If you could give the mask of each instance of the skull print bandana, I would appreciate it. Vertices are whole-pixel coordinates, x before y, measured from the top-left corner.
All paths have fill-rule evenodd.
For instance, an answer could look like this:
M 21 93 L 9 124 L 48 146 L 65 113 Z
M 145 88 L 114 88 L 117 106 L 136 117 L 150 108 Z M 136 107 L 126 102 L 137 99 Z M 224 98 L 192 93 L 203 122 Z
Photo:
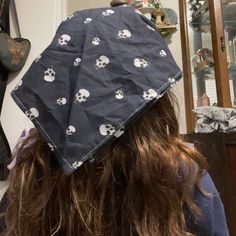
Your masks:
M 155 25 L 131 6 L 123 7 L 103 8 L 78 11 L 61 23 L 52 42 L 32 64 L 28 71 L 20 82 L 12 92 L 12 96 L 15 102 L 34 124 L 55 154 L 59 163 L 66 172 L 71 173 L 85 162 L 91 159 L 101 147 L 122 135 L 130 124 L 163 95 L 177 81 L 182 77 L 182 73 L 176 64 L 168 48 L 159 34 L 155 29 Z

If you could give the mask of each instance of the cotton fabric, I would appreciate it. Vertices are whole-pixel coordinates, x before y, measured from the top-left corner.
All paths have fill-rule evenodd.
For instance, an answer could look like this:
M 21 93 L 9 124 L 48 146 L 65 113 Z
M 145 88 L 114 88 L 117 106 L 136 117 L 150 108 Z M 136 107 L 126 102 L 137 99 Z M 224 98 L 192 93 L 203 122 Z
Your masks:
M 95 153 L 102 147 L 122 135 L 129 126 L 151 106 L 183 76 L 163 39 L 155 29 L 155 25 L 131 6 L 123 7 L 103 8 L 78 11 L 61 23 L 51 44 L 46 49 L 33 63 L 28 71 L 12 93 L 12 97 L 25 114 L 31 119 L 55 154 L 64 171 L 71 173 L 88 160 L 93 161 Z

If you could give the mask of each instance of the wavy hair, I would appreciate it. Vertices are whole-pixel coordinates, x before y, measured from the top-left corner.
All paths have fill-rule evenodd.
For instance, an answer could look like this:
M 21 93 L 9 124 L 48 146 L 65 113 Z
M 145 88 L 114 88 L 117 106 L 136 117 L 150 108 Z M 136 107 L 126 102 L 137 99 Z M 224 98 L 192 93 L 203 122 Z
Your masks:
M 199 214 L 199 210 L 191 198 L 191 188 L 198 183 L 206 168 L 206 161 L 197 151 L 185 145 L 180 136 L 174 108 L 174 99 L 170 92 L 165 95 L 136 122 L 130 127 L 124 135 L 98 153 L 95 162 L 85 164 L 71 174 L 64 173 L 47 144 L 41 137 L 35 128 L 30 131 L 30 135 L 24 143 L 17 151 L 17 160 L 16 167 L 10 172 L 9 203 L 4 216 L 6 227 L 4 235 L 9 236 L 22 236 L 31 235 L 35 236 L 52 235 L 75 236 L 73 235 L 88 236 L 185 236 L 194 235 L 187 230 L 183 211 L 183 207 L 186 203 L 195 214 Z

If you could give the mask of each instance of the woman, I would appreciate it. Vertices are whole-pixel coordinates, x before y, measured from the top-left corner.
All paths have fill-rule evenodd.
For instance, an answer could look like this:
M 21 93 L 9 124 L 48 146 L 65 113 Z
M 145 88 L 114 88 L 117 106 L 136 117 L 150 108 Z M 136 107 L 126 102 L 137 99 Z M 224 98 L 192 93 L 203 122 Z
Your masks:
M 7 209 L 4 215 L 6 227 L 3 235 L 102 235 L 136 235 L 140 236 L 165 235 L 227 235 L 228 233 L 221 201 L 209 176 L 205 175 L 206 163 L 203 157 L 195 150 L 185 145 L 180 137 L 174 109 L 174 100 L 169 90 L 182 75 L 165 44 L 150 22 L 131 7 L 112 8 L 87 10 L 76 13 L 60 26 L 52 43 L 34 63 L 12 95 L 17 104 L 34 123 L 37 129 L 31 130 L 29 136 L 17 150 L 15 167 L 11 170 Z M 214 220 L 215 212 L 218 218 Z

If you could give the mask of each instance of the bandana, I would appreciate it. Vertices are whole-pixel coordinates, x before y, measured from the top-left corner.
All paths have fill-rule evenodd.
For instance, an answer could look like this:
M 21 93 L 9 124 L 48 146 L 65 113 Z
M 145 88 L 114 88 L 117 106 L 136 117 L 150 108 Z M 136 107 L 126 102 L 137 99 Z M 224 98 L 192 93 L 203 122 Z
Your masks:
M 101 147 L 122 135 L 126 129 L 166 92 L 182 75 L 163 39 L 155 29 L 155 25 L 131 6 L 123 7 L 103 8 L 78 11 L 61 23 L 52 42 L 39 57 L 35 59 L 27 73 L 12 92 L 12 96 L 16 103 L 34 124 L 55 154 L 64 171 L 71 173 L 86 161 L 93 160 L 94 155 Z

